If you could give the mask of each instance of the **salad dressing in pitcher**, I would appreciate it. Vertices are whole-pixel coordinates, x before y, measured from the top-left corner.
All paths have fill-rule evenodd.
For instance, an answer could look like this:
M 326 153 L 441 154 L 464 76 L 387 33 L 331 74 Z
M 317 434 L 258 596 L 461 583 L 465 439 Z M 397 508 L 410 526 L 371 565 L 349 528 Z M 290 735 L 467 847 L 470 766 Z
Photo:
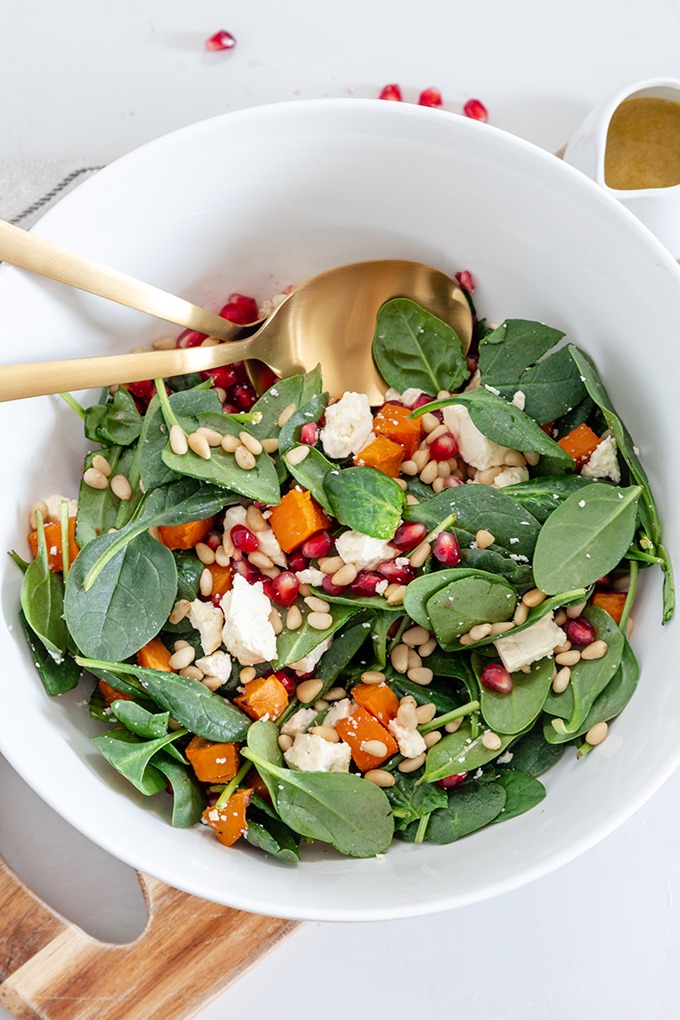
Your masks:
M 605 183 L 611 188 L 619 190 L 630 190 L 671 187 L 680 184 L 680 101 L 656 97 L 636 97 L 623 101 L 614 112 L 608 128 L 605 153 Z

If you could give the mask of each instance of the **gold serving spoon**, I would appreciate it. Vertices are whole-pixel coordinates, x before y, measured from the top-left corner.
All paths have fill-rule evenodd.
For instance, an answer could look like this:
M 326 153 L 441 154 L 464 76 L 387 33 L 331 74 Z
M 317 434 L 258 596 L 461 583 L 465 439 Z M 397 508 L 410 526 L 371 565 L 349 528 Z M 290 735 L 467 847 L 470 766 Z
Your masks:
M 349 390 L 367 393 L 373 405 L 384 400 L 385 385 L 374 364 L 371 351 L 378 310 L 385 301 L 395 297 L 408 297 L 453 326 L 466 352 L 471 341 L 472 317 L 465 294 L 456 282 L 438 270 L 422 263 L 392 259 L 347 264 L 324 272 L 299 285 L 259 327 L 241 327 L 187 301 L 72 252 L 0 220 L 0 260 L 221 340 L 230 342 L 209 346 L 6 366 L 0 366 L 0 401 L 200 372 L 247 359 L 257 385 L 257 361 L 266 364 L 280 377 L 308 371 L 321 364 L 325 389 L 333 395 Z M 249 339 L 237 339 L 250 331 Z

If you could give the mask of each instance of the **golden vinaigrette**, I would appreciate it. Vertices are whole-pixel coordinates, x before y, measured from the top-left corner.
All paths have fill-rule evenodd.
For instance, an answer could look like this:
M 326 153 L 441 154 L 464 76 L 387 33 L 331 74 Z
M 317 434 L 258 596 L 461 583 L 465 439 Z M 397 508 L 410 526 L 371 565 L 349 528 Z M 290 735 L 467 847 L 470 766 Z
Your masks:
M 641 97 L 625 100 L 613 114 L 608 130 L 605 154 L 605 184 L 611 188 L 619 190 L 630 190 L 668 187 L 680 184 L 680 102 L 656 97 Z

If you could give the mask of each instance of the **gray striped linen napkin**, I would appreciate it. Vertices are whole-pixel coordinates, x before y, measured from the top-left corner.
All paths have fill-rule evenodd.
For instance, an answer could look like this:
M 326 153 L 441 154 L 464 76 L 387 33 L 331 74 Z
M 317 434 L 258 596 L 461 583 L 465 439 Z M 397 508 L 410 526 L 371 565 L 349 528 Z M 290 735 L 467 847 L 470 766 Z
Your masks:
M 85 160 L 77 160 L 71 157 L 45 160 L 0 159 L 0 218 L 23 228 L 29 228 L 55 203 L 103 167 Z

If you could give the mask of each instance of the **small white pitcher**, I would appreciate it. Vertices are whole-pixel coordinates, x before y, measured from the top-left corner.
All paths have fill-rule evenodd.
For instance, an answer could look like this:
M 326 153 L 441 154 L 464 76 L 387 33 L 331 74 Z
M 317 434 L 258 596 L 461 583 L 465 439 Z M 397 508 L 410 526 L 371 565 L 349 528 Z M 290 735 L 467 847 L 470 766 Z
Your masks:
M 569 142 L 564 153 L 564 160 L 584 173 L 634 213 L 661 241 L 676 259 L 680 259 L 680 184 L 666 187 L 641 188 L 630 190 L 618 190 L 607 185 L 605 179 L 605 154 L 609 125 L 614 113 L 625 100 L 633 98 L 650 97 L 674 100 L 680 103 L 680 80 L 668 78 L 649 78 L 624 87 L 614 95 L 591 111 L 581 123 Z

